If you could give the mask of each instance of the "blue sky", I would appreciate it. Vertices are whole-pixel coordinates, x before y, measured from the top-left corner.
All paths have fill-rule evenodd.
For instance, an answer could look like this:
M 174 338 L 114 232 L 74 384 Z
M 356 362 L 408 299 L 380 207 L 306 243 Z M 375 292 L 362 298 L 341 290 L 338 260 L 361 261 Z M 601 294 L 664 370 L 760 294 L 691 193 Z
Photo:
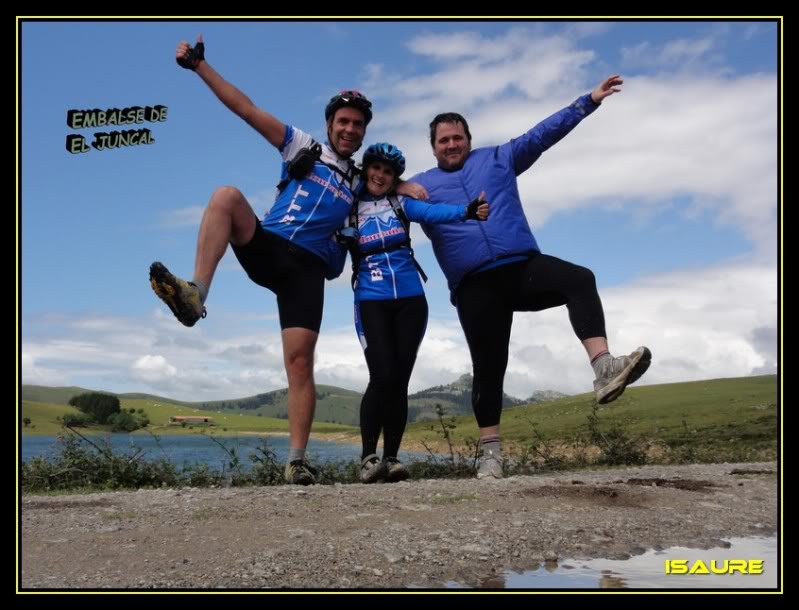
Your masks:
M 191 401 L 239 396 L 285 387 L 274 296 L 248 281 L 232 254 L 224 257 L 207 301 L 209 316 L 193 329 L 184 329 L 152 294 L 146 277 L 150 262 L 160 259 L 178 274 L 191 275 L 199 217 L 215 187 L 237 185 L 260 215 L 271 205 L 280 156 L 264 139 L 220 104 L 198 77 L 174 64 L 176 43 L 204 35 L 208 62 L 264 109 L 322 139 L 324 103 L 339 88 L 359 88 L 374 101 L 375 116 L 365 142 L 391 141 L 405 150 L 410 175 L 434 165 L 425 127 L 437 112 L 459 111 L 469 119 L 475 146 L 498 144 L 520 134 L 616 72 L 626 80 L 622 90 L 544 156 L 518 181 L 528 219 L 544 252 L 593 268 L 603 297 L 612 351 L 626 352 L 645 342 L 655 355 L 643 384 L 775 372 L 777 359 L 777 136 L 777 25 L 772 22 L 573 22 L 301 22 L 25 22 L 21 40 L 21 333 L 23 382 L 158 393 Z M 589 391 L 592 373 L 562 309 L 515 316 L 506 392 L 523 397 L 538 389 Z M 431 319 L 411 384 L 412 391 L 451 380 L 470 369 L 468 351 L 429 243 L 418 228 L 413 242 L 427 274 Z M 324 320 L 317 355 L 317 381 L 362 390 L 367 382 L 366 366 L 352 327 L 352 299 L 348 276 L 328 284 Z M 90 141 L 97 129 L 70 130 L 66 122 L 67 110 L 159 105 L 168 106 L 167 121 L 146 125 L 156 141 L 151 145 L 73 155 L 65 150 L 66 135 L 78 132 Z

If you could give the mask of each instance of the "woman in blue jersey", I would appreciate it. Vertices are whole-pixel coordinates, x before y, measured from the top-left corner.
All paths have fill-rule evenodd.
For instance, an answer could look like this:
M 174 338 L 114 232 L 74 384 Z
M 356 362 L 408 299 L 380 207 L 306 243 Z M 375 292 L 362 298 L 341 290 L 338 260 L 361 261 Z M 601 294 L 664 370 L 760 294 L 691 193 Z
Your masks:
M 391 144 L 381 143 L 370 146 L 363 155 L 363 177 L 365 187 L 350 217 L 349 229 L 357 238 L 350 249 L 353 260 L 353 287 L 355 295 L 355 325 L 369 369 L 370 380 L 362 401 L 360 415 L 362 446 L 361 480 L 366 484 L 381 480 L 398 481 L 409 477 L 408 469 L 396 459 L 408 418 L 408 386 L 418 348 L 426 330 L 428 307 L 420 277 L 425 275 L 416 262 L 410 245 L 409 222 L 442 223 L 487 220 L 490 208 L 482 196 L 466 205 L 432 204 L 397 195 L 394 188 L 405 169 L 405 160 L 400 150 Z M 384 440 L 383 460 L 376 454 L 377 444 L 382 429 Z

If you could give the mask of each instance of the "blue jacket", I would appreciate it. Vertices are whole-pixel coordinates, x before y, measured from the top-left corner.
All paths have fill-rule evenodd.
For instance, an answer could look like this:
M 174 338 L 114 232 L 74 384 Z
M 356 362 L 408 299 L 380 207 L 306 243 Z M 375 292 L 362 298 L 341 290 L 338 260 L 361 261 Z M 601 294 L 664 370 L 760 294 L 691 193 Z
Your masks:
M 435 168 L 416 175 L 410 181 L 419 183 L 427 189 L 431 201 L 449 203 L 475 200 L 483 190 L 491 207 L 491 215 L 487 221 L 456 224 L 422 224 L 422 228 L 431 240 L 436 258 L 448 281 L 453 305 L 458 286 L 466 275 L 518 260 L 540 251 L 524 213 L 517 185 L 517 177 L 531 166 L 541 154 L 559 141 L 598 107 L 587 93 L 565 108 L 540 122 L 524 134 L 502 145 L 475 149 L 470 152 L 462 168 L 452 171 Z

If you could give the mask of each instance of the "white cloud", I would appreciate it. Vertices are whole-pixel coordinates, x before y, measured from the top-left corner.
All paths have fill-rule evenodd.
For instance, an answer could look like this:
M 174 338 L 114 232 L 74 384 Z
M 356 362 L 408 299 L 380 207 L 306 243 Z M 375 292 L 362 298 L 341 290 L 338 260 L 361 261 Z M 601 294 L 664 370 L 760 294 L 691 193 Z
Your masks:
M 653 366 L 640 383 L 662 383 L 776 372 L 777 271 L 767 264 L 739 263 L 660 274 L 601 292 L 611 348 L 615 354 L 627 353 L 642 343 L 653 349 Z M 117 391 L 143 389 L 190 401 L 240 397 L 281 388 L 286 385 L 279 329 L 233 334 L 224 318 L 203 320 L 203 328 L 184 329 L 173 319 L 147 321 L 117 318 L 114 326 L 64 318 L 63 337 L 41 341 L 26 338 L 23 344 L 23 377 L 26 383 L 61 385 L 98 375 L 98 385 Z M 571 330 L 565 307 L 537 313 L 515 314 L 505 391 L 522 398 L 535 390 L 548 389 L 574 393 L 590 391 L 592 372 L 583 349 Z M 411 392 L 452 381 L 471 368 L 469 353 L 454 311 L 450 317 L 430 319 L 411 382 Z M 348 325 L 321 333 L 316 352 L 316 382 L 363 391 L 368 381 L 368 370 L 353 328 Z M 133 328 L 138 330 L 138 341 L 131 340 Z M 96 327 L 89 336 L 86 327 Z
M 526 99 L 548 99 L 577 91 L 585 77 L 585 69 L 596 56 L 593 50 L 576 48 L 571 39 L 563 35 L 538 36 L 526 29 L 513 29 L 504 35 L 489 39 L 470 32 L 441 35 L 422 35 L 408 43 L 412 51 L 442 60 L 442 67 L 431 73 L 384 79 L 379 67 L 371 66 L 370 75 L 378 74 L 381 78 L 368 80 L 365 86 L 372 96 L 381 100 L 380 112 L 376 115 L 375 126 L 404 130 L 409 126 L 417 128 L 445 109 L 457 107 L 464 113 L 473 111 L 479 104 L 492 102 L 501 95 L 510 92 L 521 95 Z
M 648 345 L 653 352 L 653 364 L 641 384 L 665 383 L 776 372 L 776 349 L 768 350 L 768 341 L 776 339 L 777 281 L 775 270 L 769 266 L 751 265 L 724 265 L 696 271 L 680 271 L 663 274 L 602 292 L 610 350 L 618 355 L 629 352 L 642 344 Z M 521 381 L 505 387 L 511 394 L 528 395 L 525 386 L 531 389 L 554 389 L 566 392 L 589 391 L 592 374 L 583 349 L 572 333 L 565 309 L 561 308 L 535 314 L 517 314 L 511 341 L 511 360 L 509 368 Z
M 146 354 L 137 359 L 133 364 L 131 368 L 131 374 L 134 379 L 155 385 L 174 378 L 178 372 L 176 368 L 167 362 L 163 356 Z
M 680 39 L 669 41 L 662 45 L 654 45 L 647 41 L 638 44 L 632 47 L 622 47 L 621 52 L 622 66 L 627 70 L 645 68 L 672 66 L 684 70 L 686 66 L 707 58 L 710 51 L 717 45 L 713 37 L 705 37 L 694 39 Z
M 41 385 L 66 385 L 68 381 L 65 372 L 54 368 L 49 368 L 43 367 L 37 364 L 37 360 L 29 353 L 22 352 L 21 359 L 21 368 L 22 382 L 26 384 Z
M 713 211 L 718 222 L 739 227 L 760 254 L 774 260 L 777 216 L 777 159 L 776 74 L 722 76 L 717 73 L 664 73 L 655 77 L 634 72 L 625 75 L 621 93 L 608 98 L 596 112 L 545 154 L 519 180 L 520 193 L 531 225 L 539 227 L 559 211 L 604 206 L 611 202 L 625 203 L 635 208 L 668 209 L 676 196 Z M 434 165 L 426 125 L 438 112 L 461 111 L 469 122 L 475 146 L 497 145 L 516 137 L 589 90 L 608 74 L 598 72 L 595 52 L 577 46 L 582 41 L 556 35 L 537 36 L 525 30 L 514 30 L 492 39 L 468 32 L 443 36 L 422 35 L 409 42 L 415 52 L 441 59 L 441 66 L 431 73 L 396 77 L 395 81 L 370 83 L 377 95 L 384 98 L 370 135 L 379 140 L 394 141 L 407 155 L 409 176 Z M 658 48 L 657 56 L 664 60 L 700 56 L 713 46 L 713 37 L 669 41 Z

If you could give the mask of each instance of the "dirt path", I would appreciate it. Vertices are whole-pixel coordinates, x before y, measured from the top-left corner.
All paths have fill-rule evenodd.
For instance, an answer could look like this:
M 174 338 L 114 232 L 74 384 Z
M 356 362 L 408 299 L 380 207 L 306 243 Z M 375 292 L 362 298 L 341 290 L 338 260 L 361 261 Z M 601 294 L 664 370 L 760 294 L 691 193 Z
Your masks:
M 546 559 L 625 558 L 653 547 L 679 545 L 706 548 L 721 545 L 726 537 L 775 534 L 777 527 L 777 468 L 775 463 L 662 466 L 516 477 L 499 481 L 437 480 L 378 485 L 160 490 L 61 496 L 23 496 L 21 506 L 21 587 L 26 588 L 335 588 L 440 586 L 450 580 L 473 584 L 505 569 L 530 569 Z

